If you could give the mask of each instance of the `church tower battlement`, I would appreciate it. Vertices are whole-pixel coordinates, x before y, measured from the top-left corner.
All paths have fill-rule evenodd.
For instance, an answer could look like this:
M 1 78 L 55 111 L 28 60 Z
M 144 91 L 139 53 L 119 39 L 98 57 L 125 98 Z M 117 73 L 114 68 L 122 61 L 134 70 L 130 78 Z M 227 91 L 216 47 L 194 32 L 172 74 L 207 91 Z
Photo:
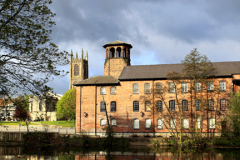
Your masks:
M 106 50 L 106 57 L 104 65 L 104 76 L 109 75 L 117 79 L 118 79 L 122 71 L 125 66 L 129 66 L 131 65 L 130 60 L 130 50 L 132 47 L 132 45 L 118 40 L 111 42 L 103 46 Z
M 81 57 L 82 58 L 78 58 L 78 55 L 76 51 L 76 55 L 75 58 L 74 58 L 72 50 L 71 49 L 70 66 L 70 82 L 69 89 L 71 89 L 73 88 L 73 84 L 77 82 L 81 81 L 88 78 L 88 52 L 86 52 L 86 55 L 84 59 L 84 55 L 83 50 L 82 48 Z

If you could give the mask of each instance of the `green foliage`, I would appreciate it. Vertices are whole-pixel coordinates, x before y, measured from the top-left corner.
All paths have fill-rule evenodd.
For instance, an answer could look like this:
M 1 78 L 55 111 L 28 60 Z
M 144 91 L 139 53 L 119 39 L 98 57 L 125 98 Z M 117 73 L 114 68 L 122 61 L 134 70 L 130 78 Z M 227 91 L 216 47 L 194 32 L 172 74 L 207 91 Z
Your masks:
M 48 7 L 52 2 L 52 0 L 2 0 L 0 3 L 0 37 L 1 43 L 0 47 L 1 51 L 0 56 L 0 64 L 1 78 L 0 83 L 2 94 L 9 96 L 19 94 L 17 92 L 39 94 L 48 91 L 50 88 L 46 84 L 51 78 L 53 76 L 65 75 L 65 72 L 57 69 L 56 66 L 67 65 L 69 62 L 67 52 L 59 52 L 58 47 L 50 40 L 51 28 L 55 23 L 52 19 L 55 15 Z
M 232 128 L 234 132 L 234 136 L 240 136 L 240 120 L 239 122 L 240 116 L 240 92 L 238 92 L 234 94 L 231 98 L 229 107 L 230 111 L 228 115 L 231 120 L 231 122 L 230 131 Z
M 76 111 L 76 89 L 70 89 L 70 90 L 66 92 L 63 96 L 57 103 L 57 117 L 60 118 L 70 119 L 74 119 Z

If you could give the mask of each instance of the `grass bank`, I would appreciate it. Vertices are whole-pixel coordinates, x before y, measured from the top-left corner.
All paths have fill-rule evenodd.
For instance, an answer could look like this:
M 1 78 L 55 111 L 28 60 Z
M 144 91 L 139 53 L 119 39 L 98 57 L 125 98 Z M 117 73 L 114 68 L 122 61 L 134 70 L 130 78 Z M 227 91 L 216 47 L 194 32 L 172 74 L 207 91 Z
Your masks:
M 73 125 L 73 121 L 43 121 L 38 123 L 41 123 L 39 124 L 53 125 L 65 127 L 75 127 L 75 122 Z
M 53 125 L 65 127 L 75 127 L 75 124 L 73 124 L 73 121 L 41 121 L 43 122 L 39 121 L 37 122 L 30 122 L 29 125 L 40 125 L 44 124 L 49 125 Z M 0 125 L 3 126 L 10 126 L 17 125 L 21 124 L 22 126 L 26 126 L 26 122 L 18 121 L 0 121 Z

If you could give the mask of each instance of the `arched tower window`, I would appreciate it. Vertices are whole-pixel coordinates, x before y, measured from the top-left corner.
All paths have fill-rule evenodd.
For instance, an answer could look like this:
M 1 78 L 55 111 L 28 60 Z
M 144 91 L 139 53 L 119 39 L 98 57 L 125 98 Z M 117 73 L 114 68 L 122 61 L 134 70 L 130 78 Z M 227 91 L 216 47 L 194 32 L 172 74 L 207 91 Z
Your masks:
M 80 75 L 79 74 L 79 66 L 76 64 L 75 63 L 74 70 L 74 76 Z
M 117 49 L 117 57 L 121 57 L 121 48 L 119 46 Z
M 110 58 L 116 57 L 115 56 L 115 54 L 114 56 L 115 52 L 115 50 L 116 49 L 112 48 L 110 50 Z

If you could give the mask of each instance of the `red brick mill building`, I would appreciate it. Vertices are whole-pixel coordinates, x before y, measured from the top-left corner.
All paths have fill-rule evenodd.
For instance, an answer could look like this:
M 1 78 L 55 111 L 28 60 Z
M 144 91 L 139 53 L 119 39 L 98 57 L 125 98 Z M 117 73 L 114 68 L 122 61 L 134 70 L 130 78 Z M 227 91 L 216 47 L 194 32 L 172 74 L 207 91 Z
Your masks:
M 73 84 L 76 88 L 76 133 L 85 132 L 92 135 L 104 135 L 103 129 L 106 125 L 106 115 L 105 110 L 107 110 L 111 126 L 112 125 L 117 136 L 169 136 L 167 128 L 163 122 L 164 120 L 161 114 L 156 114 L 158 109 L 167 114 L 167 109 L 170 109 L 173 114 L 173 118 L 169 118 L 169 122 L 168 126 L 174 128 L 174 122 L 178 127 L 179 121 L 178 107 L 176 106 L 175 91 L 172 87 L 172 81 L 167 78 L 167 74 L 174 71 L 178 72 L 182 72 L 183 64 L 140 65 L 136 66 L 131 66 L 130 50 L 133 45 L 117 40 L 103 46 L 107 52 L 105 54 L 106 58 L 104 64 L 104 76 L 96 76 L 82 80 Z M 217 62 L 212 64 L 216 68 L 217 72 L 214 78 L 209 79 L 204 94 L 209 96 L 207 109 L 204 109 L 202 118 L 200 118 L 199 100 L 196 100 L 196 106 L 194 105 L 190 88 L 190 84 L 188 80 L 183 83 L 177 85 L 182 88 L 181 94 L 179 96 L 179 101 L 182 106 L 182 114 L 183 132 L 191 132 L 191 128 L 195 128 L 195 108 L 197 111 L 197 124 L 198 129 L 202 128 L 202 132 L 207 135 L 207 133 L 216 133 L 220 135 L 222 130 L 227 126 L 225 117 L 227 110 L 227 105 L 229 101 L 231 93 L 239 91 L 240 73 L 240 62 Z M 160 88 L 167 88 L 167 92 L 164 92 L 165 101 L 167 105 L 155 94 L 154 90 Z M 218 92 L 210 92 L 218 88 Z M 77 75 L 72 69 L 71 74 Z M 200 83 L 195 86 L 200 89 Z M 149 99 L 141 98 L 148 97 Z

